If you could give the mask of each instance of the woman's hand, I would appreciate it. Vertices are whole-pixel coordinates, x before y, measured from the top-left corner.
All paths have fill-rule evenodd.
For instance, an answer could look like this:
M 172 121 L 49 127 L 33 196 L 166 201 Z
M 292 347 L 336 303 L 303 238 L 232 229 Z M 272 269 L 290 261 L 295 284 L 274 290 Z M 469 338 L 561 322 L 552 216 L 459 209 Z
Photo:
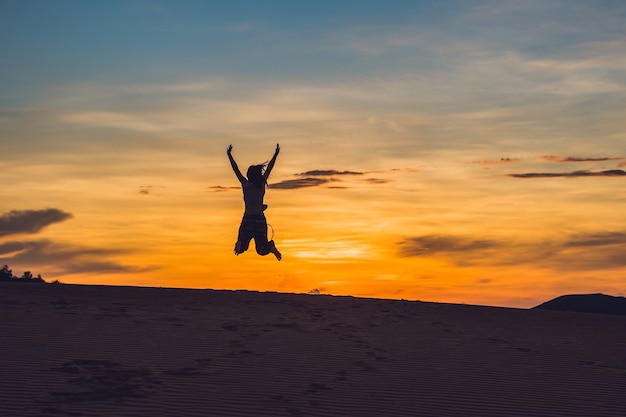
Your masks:
M 276 146 L 275 154 L 278 154 L 280 151 L 280 146 L 278 143 Z
M 233 147 L 232 144 L 228 146 L 227 150 L 227 154 L 230 155 L 232 151 Z

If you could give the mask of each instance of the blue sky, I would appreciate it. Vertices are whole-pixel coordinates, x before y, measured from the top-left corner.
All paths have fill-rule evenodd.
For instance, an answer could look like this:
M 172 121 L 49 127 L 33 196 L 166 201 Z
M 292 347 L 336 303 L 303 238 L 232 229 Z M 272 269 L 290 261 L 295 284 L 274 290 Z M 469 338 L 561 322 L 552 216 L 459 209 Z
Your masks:
M 514 51 L 527 57 L 566 57 L 577 44 L 614 40 L 623 33 L 624 5 L 618 1 L 496 2 L 462 1 L 438 2 L 392 1 L 383 3 L 373 1 L 347 2 L 318 1 L 310 2 L 259 1 L 206 2 L 198 1 L 113 1 L 104 3 L 91 1 L 24 2 L 3 1 L 2 49 L 8 52 L 3 74 L 12 86 L 28 80 L 36 84 L 69 80 L 76 81 L 110 80 L 157 79 L 165 77 L 212 73 L 253 75 L 260 77 L 322 77 L 343 73 L 373 73 L 409 65 L 428 69 L 445 67 L 447 57 L 436 54 L 438 46 L 453 45 L 481 46 L 492 52 Z
M 567 290 L 625 291 L 617 278 L 626 267 L 618 251 L 626 247 L 623 186 L 626 151 L 626 3 L 619 1 L 353 1 L 54 1 L 0 1 L 0 146 L 4 155 L 0 184 L 9 198 L 0 204 L 0 222 L 10 230 L 0 243 L 0 262 L 75 282 L 115 282 L 167 285 L 172 276 L 200 274 L 207 264 L 202 254 L 211 253 L 209 264 L 218 266 L 214 282 L 184 281 L 190 286 L 270 288 L 277 279 L 293 292 L 317 287 L 333 293 L 414 297 L 519 305 Z M 224 151 L 231 142 L 242 165 L 268 160 L 277 141 L 284 148 L 272 178 L 279 187 L 267 193 L 285 224 L 277 225 L 287 249 L 282 273 L 264 263 L 270 281 L 248 280 L 259 267 L 253 257 L 228 258 L 241 207 Z M 331 273 L 324 257 L 355 271 L 342 281 L 320 278 Z M 530 289 L 505 277 L 523 270 L 536 279 Z M 79 276 L 52 262 L 51 252 L 85 273 Z M 425 241 L 449 248 L 432 252 L 432 257 L 418 256 Z M 335 174 L 304 180 L 300 174 L 322 170 Z M 380 272 L 359 280 L 374 259 Z M 471 262 L 445 257 L 461 248 Z M 164 265 L 165 259 L 175 264 L 178 256 L 186 259 L 182 269 Z M 551 273 L 564 276 L 534 291 Z M 41 218 L 45 227 L 27 227 L 23 222 Z M 568 260 L 580 261 L 581 273 L 567 268 Z M 579 241 L 594 249 L 581 258 Z M 372 242 L 367 230 L 375 230 L 381 244 Z M 378 284 L 391 279 L 391 291 Z M 46 216 L 50 212 L 62 214 L 51 221 Z M 486 289 L 471 283 L 490 283 Z

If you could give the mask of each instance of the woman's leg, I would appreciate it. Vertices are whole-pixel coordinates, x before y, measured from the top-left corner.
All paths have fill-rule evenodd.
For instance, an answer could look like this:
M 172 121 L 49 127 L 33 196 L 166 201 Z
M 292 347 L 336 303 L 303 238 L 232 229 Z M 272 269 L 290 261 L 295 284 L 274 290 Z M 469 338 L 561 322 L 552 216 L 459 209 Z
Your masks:
M 271 251 L 271 253 L 273 253 L 279 262 L 282 258 L 282 256 L 281 252 L 279 252 L 275 245 L 274 241 L 273 240 L 269 242 L 272 246 Z
M 270 253 L 274 254 L 276 258 L 280 261 L 282 258 L 282 254 L 278 250 L 275 245 L 274 241 L 267 241 L 265 238 L 265 242 L 261 239 L 256 239 L 255 237 L 255 241 L 256 249 L 257 253 L 262 256 L 268 255 Z
M 250 224 L 248 220 L 244 218 L 241 223 L 238 233 L 238 239 L 235 245 L 234 252 L 236 256 L 248 250 L 250 242 L 253 236 L 254 231 Z
M 267 233 L 267 223 L 264 215 L 256 224 L 255 232 L 254 237 L 256 250 L 259 255 L 264 256 L 272 252 L 279 261 L 282 259 L 282 255 L 277 249 L 273 240 L 268 242 Z
M 247 241 L 238 240 L 235 245 L 234 250 L 235 255 L 238 255 L 245 252 L 248 249 L 249 245 L 249 240 Z

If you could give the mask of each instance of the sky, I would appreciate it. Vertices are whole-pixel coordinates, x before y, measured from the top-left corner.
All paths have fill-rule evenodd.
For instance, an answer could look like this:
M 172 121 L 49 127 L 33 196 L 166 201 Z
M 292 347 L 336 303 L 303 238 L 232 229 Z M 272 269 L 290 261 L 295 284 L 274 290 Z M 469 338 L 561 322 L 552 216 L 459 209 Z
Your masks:
M 626 4 L 621 0 L 531 0 L 369 1 L 245 1 L 213 2 L 194 0 L 28 1 L 0 0 L 0 261 L 18 275 L 26 271 L 66 283 L 153 286 L 316 293 L 528 308 L 565 293 L 601 293 L 624 296 L 626 289 Z M 253 249 L 237 257 L 233 251 L 243 210 L 242 192 L 225 153 L 230 143 L 240 168 L 270 160 L 277 142 L 282 147 L 266 193 L 268 224 L 283 260 L 258 256 Z

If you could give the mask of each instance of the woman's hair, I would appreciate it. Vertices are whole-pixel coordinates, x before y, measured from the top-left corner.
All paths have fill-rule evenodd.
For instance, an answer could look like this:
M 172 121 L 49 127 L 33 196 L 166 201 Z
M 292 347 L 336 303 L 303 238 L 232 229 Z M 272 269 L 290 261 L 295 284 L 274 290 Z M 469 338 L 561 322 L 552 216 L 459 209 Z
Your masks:
M 248 168 L 247 173 L 247 179 L 257 187 L 263 187 L 266 185 L 266 181 L 264 177 L 263 178 L 264 170 L 266 164 L 260 164 L 258 165 L 253 165 Z

